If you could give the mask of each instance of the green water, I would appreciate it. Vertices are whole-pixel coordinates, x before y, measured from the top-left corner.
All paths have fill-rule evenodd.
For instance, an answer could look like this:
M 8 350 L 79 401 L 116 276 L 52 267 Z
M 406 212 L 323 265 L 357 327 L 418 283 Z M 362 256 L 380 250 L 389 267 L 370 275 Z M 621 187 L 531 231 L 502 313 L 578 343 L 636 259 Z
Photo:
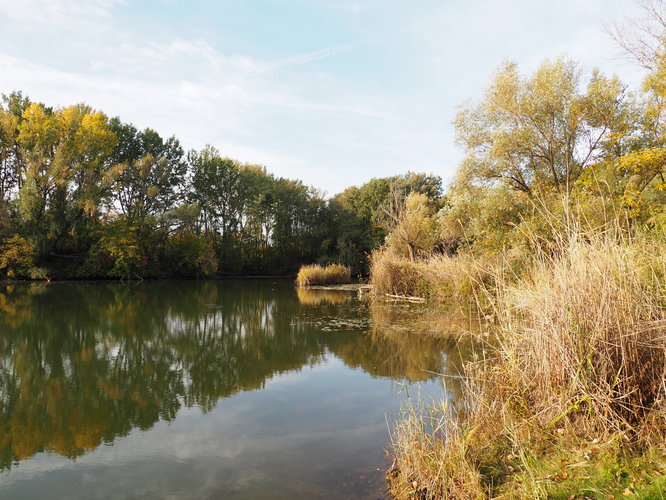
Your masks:
M 434 322 L 417 306 L 373 306 L 357 300 L 353 292 L 298 291 L 287 281 L 242 280 L 190 282 L 0 284 L 0 498 L 381 498 L 385 496 L 384 470 L 390 465 L 385 452 L 389 438 L 387 425 L 400 416 L 401 403 L 416 391 L 456 399 L 458 389 L 434 374 L 457 372 L 462 354 L 456 341 L 437 339 L 424 330 L 447 329 L 446 322 Z

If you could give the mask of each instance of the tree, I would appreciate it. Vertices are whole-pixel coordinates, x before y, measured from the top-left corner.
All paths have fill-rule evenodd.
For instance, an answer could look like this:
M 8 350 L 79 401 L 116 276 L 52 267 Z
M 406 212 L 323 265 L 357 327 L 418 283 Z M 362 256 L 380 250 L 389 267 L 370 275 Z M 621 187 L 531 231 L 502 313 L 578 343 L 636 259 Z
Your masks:
M 45 254 L 55 250 L 71 249 L 86 241 L 90 228 L 100 216 L 100 206 L 109 195 L 114 173 L 107 159 L 116 143 L 116 136 L 109 130 L 107 116 L 84 105 L 79 105 L 53 110 L 41 104 L 33 103 L 26 108 L 18 127 L 18 143 L 23 151 L 24 161 L 18 198 L 20 215 L 31 233 L 40 239 L 41 253 Z
M 616 42 L 624 49 L 629 58 L 648 71 L 643 86 L 645 98 L 640 119 L 641 132 L 634 142 L 634 147 L 617 161 L 616 165 L 618 172 L 626 178 L 622 200 L 632 216 L 647 215 L 646 220 L 660 221 L 666 228 L 666 146 L 666 4 L 661 0 L 645 0 L 643 4 L 645 15 L 642 19 L 630 19 L 622 25 L 617 23 L 611 33 Z
M 24 238 L 17 234 L 3 240 L 0 246 L 0 271 L 3 271 L 7 277 L 12 278 L 18 276 L 27 276 L 33 268 L 35 252 L 34 246 Z
M 442 181 L 440 177 L 423 173 L 408 172 L 404 175 L 373 179 L 359 187 L 354 186 L 346 189 L 331 200 L 330 207 L 339 225 L 333 229 L 338 252 L 337 259 L 340 263 L 351 266 L 355 274 L 367 272 L 367 263 L 363 257 L 384 243 L 387 233 L 388 224 L 385 212 L 386 205 L 394 200 L 397 194 L 401 201 L 411 192 L 423 193 L 436 208 L 442 199 Z
M 114 184 L 115 199 L 125 217 L 132 223 L 144 225 L 149 217 L 159 217 L 183 200 L 183 189 L 187 166 L 184 156 L 184 152 L 177 139 L 172 137 L 164 141 L 157 132 L 149 129 L 140 132 L 133 125 L 121 123 L 117 118 L 110 122 L 111 129 L 119 139 L 118 144 L 111 153 L 112 161 L 119 166 L 120 172 Z
M 521 77 L 516 64 L 505 62 L 499 68 L 482 101 L 477 105 L 464 105 L 455 121 L 458 141 L 466 150 L 467 158 L 461 168 L 467 182 L 477 182 L 492 185 L 498 182 L 503 182 L 533 198 L 551 193 L 569 194 L 579 176 L 589 166 L 605 160 L 617 151 L 618 144 L 633 133 L 628 119 L 632 114 L 632 103 L 626 98 L 624 87 L 616 77 L 608 78 L 594 70 L 584 93 L 580 91 L 581 70 L 574 62 L 561 59 L 544 62 L 528 80 Z
M 414 192 L 409 193 L 406 198 L 401 199 L 399 193 L 394 190 L 395 202 L 385 212 L 389 221 L 389 230 L 386 240 L 386 247 L 401 256 L 406 257 L 413 261 L 417 258 L 431 254 L 435 246 L 437 236 L 432 203 L 425 194 Z
M 200 152 L 192 151 L 188 155 L 192 178 L 192 190 L 189 198 L 200 206 L 203 226 L 206 233 L 214 232 L 220 235 L 222 239 L 229 239 L 237 232 L 241 213 L 241 202 L 240 183 L 241 179 L 240 166 L 233 160 L 221 157 L 218 150 L 209 145 Z

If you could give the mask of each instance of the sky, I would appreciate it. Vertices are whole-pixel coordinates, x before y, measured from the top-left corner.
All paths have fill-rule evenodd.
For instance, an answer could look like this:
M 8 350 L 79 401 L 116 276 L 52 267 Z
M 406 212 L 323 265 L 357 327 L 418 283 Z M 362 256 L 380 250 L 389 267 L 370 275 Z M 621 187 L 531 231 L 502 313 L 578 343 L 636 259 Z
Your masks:
M 615 22 L 642 15 L 638 4 L 630 0 L 0 0 L 0 94 L 16 90 L 50 106 L 65 106 L 82 102 L 140 128 L 152 127 L 164 137 L 175 135 L 187 150 L 213 145 L 223 154 L 245 163 L 261 164 L 278 176 L 299 179 L 329 195 L 371 179 L 413 171 L 430 173 L 451 179 L 464 153 L 456 144 L 452 122 L 459 106 L 467 100 L 479 100 L 502 60 L 516 61 L 521 71 L 529 75 L 545 58 L 568 57 L 579 62 L 586 71 L 598 66 L 605 73 L 618 75 L 631 87 L 637 87 L 642 77 L 639 69 L 625 61 L 606 29 Z

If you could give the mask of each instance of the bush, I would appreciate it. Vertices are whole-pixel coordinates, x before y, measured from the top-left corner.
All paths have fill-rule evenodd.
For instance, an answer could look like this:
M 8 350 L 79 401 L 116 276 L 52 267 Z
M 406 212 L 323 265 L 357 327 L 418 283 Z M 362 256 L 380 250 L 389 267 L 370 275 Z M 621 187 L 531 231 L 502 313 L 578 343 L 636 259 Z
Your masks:
M 543 253 L 537 256 L 531 270 L 514 284 L 505 286 L 497 301 L 501 332 L 500 365 L 503 379 L 512 378 L 514 386 L 522 391 L 544 425 L 563 415 L 586 415 L 586 421 L 602 431 L 617 431 L 637 428 L 648 414 L 663 404 L 664 392 L 663 382 L 666 371 L 666 312 L 663 307 L 666 290 L 663 283 L 666 249 L 662 242 L 635 244 L 604 236 L 583 239 L 576 234 L 561 243 L 554 257 Z
M 187 233 L 180 235 L 171 236 L 168 241 L 170 247 L 166 260 L 170 267 L 170 272 L 178 276 L 189 277 L 208 277 L 215 273 L 218 267 L 218 263 L 213 246 L 212 242 L 202 236 L 199 236 L 192 233 Z
M 296 284 L 301 287 L 318 285 L 341 284 L 351 283 L 351 271 L 349 267 L 338 264 L 332 264 L 327 266 L 314 265 L 302 266 L 299 271 L 296 280 Z
M 12 278 L 19 276 L 29 276 L 34 268 L 33 266 L 36 253 L 36 250 L 33 244 L 18 234 L 14 235 L 4 240 L 0 246 L 0 270 L 4 271 L 7 277 Z M 37 275 L 35 279 L 40 279 Z

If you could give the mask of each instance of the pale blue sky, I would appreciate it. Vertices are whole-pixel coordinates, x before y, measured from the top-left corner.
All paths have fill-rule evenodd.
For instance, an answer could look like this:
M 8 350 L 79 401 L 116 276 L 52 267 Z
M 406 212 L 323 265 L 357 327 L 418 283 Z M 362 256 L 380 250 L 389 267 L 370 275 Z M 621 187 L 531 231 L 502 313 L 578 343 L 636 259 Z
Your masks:
M 419 170 L 450 178 L 463 154 L 455 145 L 452 122 L 458 105 L 466 99 L 478 99 L 502 59 L 517 61 L 524 72 L 532 71 L 544 57 L 570 56 L 588 69 L 597 66 L 636 87 L 642 76 L 636 68 L 618 59 L 619 51 L 603 29 L 615 21 L 641 13 L 633 0 L 231 0 L 0 0 L 0 92 L 21 91 L 52 106 L 84 102 L 142 128 L 150 126 L 165 136 L 176 135 L 187 149 L 212 144 L 224 154 L 246 162 L 263 164 L 277 175 L 296 178 L 332 194 L 371 178 Z

